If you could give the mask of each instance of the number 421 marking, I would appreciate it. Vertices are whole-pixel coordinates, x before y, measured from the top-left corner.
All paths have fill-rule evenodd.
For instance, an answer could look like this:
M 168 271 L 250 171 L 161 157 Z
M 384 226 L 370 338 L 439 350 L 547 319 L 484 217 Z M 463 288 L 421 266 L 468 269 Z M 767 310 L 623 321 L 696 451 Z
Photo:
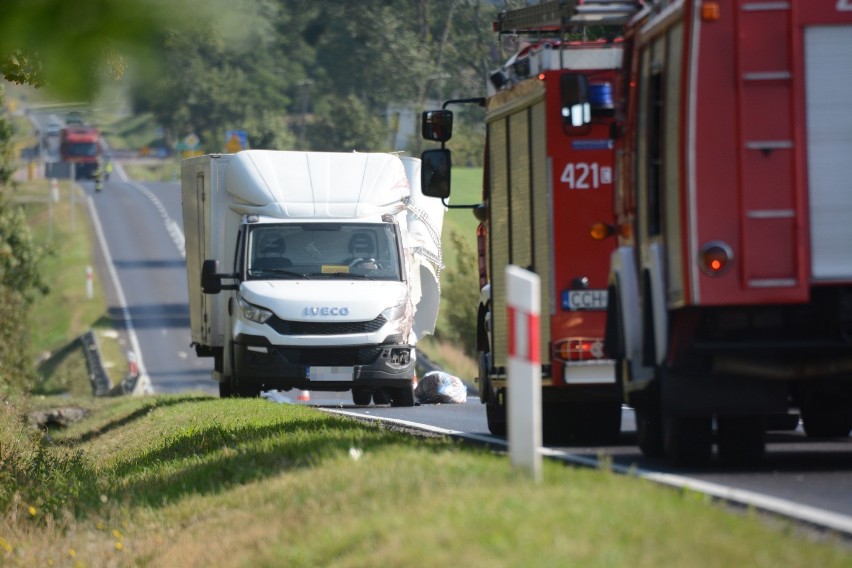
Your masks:
M 608 185 L 612 183 L 612 168 L 608 166 L 602 166 L 595 162 L 590 163 L 582 162 L 575 163 L 567 163 L 560 177 L 560 181 L 568 185 L 568 189 L 576 189 L 580 190 L 591 189 L 597 189 L 602 185 Z

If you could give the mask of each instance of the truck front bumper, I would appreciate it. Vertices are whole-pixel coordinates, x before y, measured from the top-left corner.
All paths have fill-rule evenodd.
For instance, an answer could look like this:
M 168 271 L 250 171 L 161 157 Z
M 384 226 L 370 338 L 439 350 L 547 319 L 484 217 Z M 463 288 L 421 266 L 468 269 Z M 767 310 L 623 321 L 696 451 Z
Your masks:
M 242 334 L 236 337 L 233 343 L 234 370 L 240 383 L 267 389 L 289 389 L 294 388 L 319 391 L 343 391 L 358 387 L 394 387 L 411 381 L 414 375 L 415 367 L 411 346 L 397 343 L 378 345 L 316 347 L 279 346 L 271 344 L 266 337 Z M 318 367 L 352 368 L 351 379 L 335 380 L 312 380 L 310 370 Z

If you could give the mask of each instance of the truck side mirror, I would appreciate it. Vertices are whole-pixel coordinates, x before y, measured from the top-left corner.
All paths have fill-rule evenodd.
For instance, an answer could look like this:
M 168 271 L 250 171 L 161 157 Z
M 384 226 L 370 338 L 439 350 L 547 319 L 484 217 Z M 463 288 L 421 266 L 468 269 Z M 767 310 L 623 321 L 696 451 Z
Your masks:
M 565 73 L 560 78 L 561 111 L 563 126 L 576 128 L 588 125 L 591 121 L 591 107 L 589 99 L 589 86 L 587 76 L 574 73 Z
M 221 292 L 222 288 L 221 276 L 217 274 L 219 267 L 219 260 L 205 260 L 202 265 L 201 278 L 201 287 L 204 294 L 217 294 Z
M 434 149 L 424 151 L 421 155 L 421 191 L 425 196 L 445 199 L 450 196 L 450 184 L 451 154 L 449 150 L 443 149 Z
M 421 134 L 424 139 L 443 143 L 451 139 L 452 133 L 453 115 L 452 111 L 446 110 L 436 110 L 432 111 L 425 111 L 422 113 L 421 126 Z

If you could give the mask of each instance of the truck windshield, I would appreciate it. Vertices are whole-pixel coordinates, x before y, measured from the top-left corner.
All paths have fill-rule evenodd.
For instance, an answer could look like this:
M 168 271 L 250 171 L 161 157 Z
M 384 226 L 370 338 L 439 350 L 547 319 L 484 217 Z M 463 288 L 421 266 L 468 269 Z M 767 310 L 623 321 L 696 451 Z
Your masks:
M 94 157 L 98 155 L 98 145 L 95 143 L 72 143 L 64 143 L 61 148 L 63 155 L 70 157 Z
M 250 228 L 247 257 L 247 275 L 249 280 L 292 279 L 359 279 L 401 281 L 400 258 L 396 226 L 388 223 L 287 223 L 257 225 Z

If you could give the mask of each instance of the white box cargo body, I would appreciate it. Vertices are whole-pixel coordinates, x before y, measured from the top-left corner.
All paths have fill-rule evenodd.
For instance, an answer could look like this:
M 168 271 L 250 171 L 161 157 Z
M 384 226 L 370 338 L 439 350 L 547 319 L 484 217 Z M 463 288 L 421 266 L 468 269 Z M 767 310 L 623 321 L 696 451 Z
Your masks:
M 213 356 L 221 395 L 254 395 L 266 389 L 352 390 L 357 403 L 368 403 L 371 397 L 401 405 L 413 405 L 412 382 L 414 371 L 413 348 L 418 338 L 433 331 L 437 316 L 441 262 L 440 236 L 444 207 L 440 201 L 423 197 L 419 188 L 419 160 L 387 154 L 296 152 L 250 150 L 235 154 L 207 155 L 182 161 L 182 187 L 192 341 L 199 356 Z

